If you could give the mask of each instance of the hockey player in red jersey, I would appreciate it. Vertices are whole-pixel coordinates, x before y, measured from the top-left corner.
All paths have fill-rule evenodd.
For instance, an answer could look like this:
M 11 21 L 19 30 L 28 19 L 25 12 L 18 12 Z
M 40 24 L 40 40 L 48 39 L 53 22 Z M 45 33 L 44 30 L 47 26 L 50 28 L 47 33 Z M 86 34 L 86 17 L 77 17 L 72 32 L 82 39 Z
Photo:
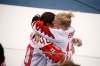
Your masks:
M 70 43 L 68 42 L 69 40 L 68 39 L 69 36 L 67 35 L 67 33 L 65 32 L 65 29 L 67 31 L 67 29 L 70 27 L 70 23 L 67 22 L 71 22 L 67 20 L 68 18 L 65 20 L 65 22 L 62 22 L 62 24 L 61 27 L 59 29 L 52 29 L 51 25 L 49 25 L 49 28 L 47 27 L 48 25 L 45 26 L 42 21 L 39 21 L 35 24 L 35 29 L 34 30 L 36 29 L 37 32 L 43 37 L 49 40 L 50 42 L 53 42 L 54 45 L 53 46 L 55 45 L 57 47 L 59 47 L 62 50 L 62 52 L 64 52 L 64 54 L 66 54 L 64 55 L 66 58 L 63 59 L 66 59 L 67 58 L 67 61 L 69 57 L 68 55 L 69 55 L 69 51 L 66 52 L 66 47 L 68 47 L 68 43 Z M 52 59 L 52 61 L 56 61 L 52 58 L 53 57 L 47 54 L 48 56 L 50 56 L 51 59 Z M 55 49 L 55 52 L 57 49 Z M 64 16 L 65 18 L 66 16 Z M 50 46 L 49 44 L 48 46 Z M 59 52 L 58 55 L 59 55 Z M 68 17 L 68 15 L 67 16 Z M 64 29 L 62 30 L 62 29 Z M 73 36 L 73 34 L 72 35 Z M 64 25 L 65 24 L 65 25 Z M 63 26 L 62 25 L 63 25 Z M 65 55 L 66 55 L 66 56 Z M 71 55 L 70 56 L 71 56 Z
M 49 23 L 47 21 L 49 21 L 49 20 L 46 21 L 46 20 L 44 19 L 45 23 L 44 23 L 41 19 L 37 21 L 36 25 L 35 22 L 31 24 L 33 25 L 33 30 L 35 28 L 36 31 L 38 31 L 38 33 L 42 33 L 42 41 L 41 41 L 41 39 L 38 40 L 36 41 L 40 41 L 40 43 L 39 43 L 40 45 L 38 45 L 38 48 L 41 48 L 41 50 L 44 50 L 42 51 L 44 55 L 44 54 L 47 55 L 47 57 L 49 57 L 49 59 L 47 59 L 44 57 L 44 59 L 42 59 L 43 60 L 42 63 L 40 62 L 38 65 L 37 62 L 35 62 L 35 61 L 38 61 L 38 60 L 35 60 L 33 59 L 34 61 L 32 61 L 32 57 L 31 56 L 32 55 L 33 57 L 35 58 L 36 56 L 33 56 L 31 53 L 34 53 L 34 48 L 35 46 L 33 45 L 33 48 L 32 50 L 31 53 L 30 53 L 31 55 L 27 55 L 28 57 L 31 57 L 31 62 L 29 66 L 36 66 L 36 65 L 39 66 L 39 64 L 41 65 L 42 64 L 44 66 L 44 64 L 45 64 L 45 66 L 53 66 L 52 63 L 54 61 L 54 62 L 58 62 L 58 61 L 64 62 L 64 60 L 66 60 L 65 57 L 62 57 L 65 56 L 67 54 L 66 58 L 68 59 L 68 51 L 66 52 L 65 48 L 66 49 L 66 47 L 68 47 L 68 45 L 67 42 L 69 43 L 68 41 L 69 41 L 68 38 L 66 38 L 67 36 L 68 35 L 68 37 L 72 35 L 73 36 L 73 34 L 70 33 L 70 35 L 66 34 L 67 32 L 65 34 L 64 31 L 62 29 L 58 29 L 58 28 L 57 29 L 54 29 L 52 30 L 52 28 L 54 28 L 52 22 L 50 22 Z M 34 44 L 34 40 L 36 40 L 35 37 L 34 40 L 33 39 L 31 39 L 33 42 L 31 42 L 31 44 Z M 34 33 L 31 35 L 31 38 L 33 38 L 34 37 Z M 48 60 L 50 60 L 51 61 L 49 64 L 48 63 L 45 63 L 46 61 L 49 62 Z M 54 17 L 51 18 L 50 20 L 53 20 Z M 42 20 L 44 18 L 44 16 L 42 16 Z M 72 30 L 72 33 L 75 32 Z M 40 37 L 38 35 L 37 38 L 39 37 L 40 38 L 41 36 Z M 44 41 L 47 41 L 43 44 Z M 43 45 L 41 45 L 41 42 L 42 42 Z M 48 15 L 45 15 L 45 17 Z M 64 36 L 66 36 L 65 39 Z M 47 45 L 44 45 L 44 44 L 47 44 Z M 43 15 L 47 13 L 45 13 Z M 69 33 L 70 31 L 68 31 Z M 45 40 L 44 38 L 46 38 Z M 67 39 L 68 41 L 66 41 Z M 48 43 L 48 41 L 50 42 Z M 64 43 L 66 43 L 65 45 Z M 48 50 L 47 48 L 49 48 Z M 69 56 L 71 56 L 70 54 Z M 38 59 L 40 58 L 38 57 Z M 61 58 L 63 59 L 61 60 Z M 47 28 L 50 27 L 50 28 Z M 62 28 L 62 27 L 59 27 Z M 68 29 L 66 30 L 67 31 Z M 44 38 L 43 38 L 44 35 Z M 65 42 L 62 41 L 65 41 Z M 50 17 L 50 15 L 49 16 Z M 62 36 L 62 35 L 64 35 Z M 38 44 L 38 42 L 37 43 Z M 51 42 L 53 42 L 51 43 Z M 29 53 L 27 52 L 27 53 Z M 39 60 L 39 61 L 41 61 Z M 48 12 L 47 12 L 48 13 Z M 53 15 L 54 16 L 54 15 Z M 48 18 L 47 18 L 48 19 Z M 71 29 L 70 29 L 71 30 Z M 41 34 L 40 34 L 41 35 Z M 32 35 L 33 35 L 33 36 Z M 43 40 L 44 39 L 44 40 Z M 47 42 L 47 43 L 46 43 Z M 58 44 L 59 43 L 59 44 Z M 52 60 L 52 61 L 51 61 Z M 44 64 L 43 64 L 44 63 Z M 51 64 L 50 64 L 51 63 Z M 47 65 L 46 65 L 47 64 Z M 26 66 L 27 66 L 27 65 Z

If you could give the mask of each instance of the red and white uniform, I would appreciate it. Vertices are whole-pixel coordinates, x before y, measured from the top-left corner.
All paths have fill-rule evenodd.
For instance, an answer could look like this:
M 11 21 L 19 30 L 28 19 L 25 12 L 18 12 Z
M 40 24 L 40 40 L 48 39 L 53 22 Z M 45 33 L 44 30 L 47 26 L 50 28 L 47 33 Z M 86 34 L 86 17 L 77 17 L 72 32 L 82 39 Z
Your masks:
M 57 62 L 56 61 L 58 62 L 61 57 L 64 56 L 61 54 L 64 54 L 68 56 L 69 58 L 71 55 L 70 53 L 72 52 L 68 51 L 66 52 L 66 47 L 68 47 L 68 50 L 71 48 L 72 44 L 68 41 L 71 41 L 69 40 L 72 36 L 71 32 L 72 33 L 74 33 L 74 31 L 70 29 L 67 31 L 68 30 L 64 31 L 61 29 L 55 29 L 49 28 L 45 26 L 44 27 L 42 22 L 40 23 L 34 24 L 33 22 L 33 30 L 38 33 L 42 36 L 41 38 L 41 42 L 40 40 L 39 44 L 35 44 L 34 33 L 31 34 L 30 39 L 31 37 L 30 41 L 31 40 L 29 45 L 28 45 L 26 54 L 24 63 L 25 65 L 26 66 L 53 66 L 51 63 L 52 61 L 48 64 L 47 63 L 48 60 L 44 57 L 43 58 L 42 53 L 41 56 L 37 56 L 34 54 L 38 54 L 41 53 L 41 52 L 39 48 L 43 48 L 41 49 L 45 52 L 43 53 L 48 52 L 52 52 L 50 53 L 49 54 L 51 55 L 46 54 L 44 54 L 49 56 L 49 60 L 51 57 L 53 60 L 53 61 Z M 58 57 L 58 55 L 56 56 L 55 52 L 57 53 L 61 53 Z M 47 41 L 51 42 L 52 42 L 52 43 L 48 45 L 47 43 L 49 42 Z M 54 53 L 55 55 L 55 56 L 53 55 Z M 53 46 L 52 44 L 53 42 Z M 48 48 L 50 49 L 47 49 Z M 46 49 L 48 50 L 45 50 Z
M 60 29 L 56 29 L 48 28 L 48 27 L 43 25 L 43 22 L 38 22 L 33 26 L 35 27 L 33 27 L 35 31 L 41 35 L 43 37 L 47 39 L 51 42 L 57 47 L 62 50 L 62 53 L 63 51 L 66 55 L 66 48 L 68 44 L 68 36 L 64 30 Z M 58 52 L 57 49 L 54 50 Z M 55 61 L 54 59 L 53 61 Z M 48 50 L 48 49 L 47 48 L 47 50 Z M 60 53 L 58 53 L 58 54 L 59 54 Z
M 73 54 L 73 44 L 72 40 L 75 32 L 75 29 L 73 27 L 69 27 L 65 32 L 67 33 L 68 37 L 68 46 L 66 48 L 67 53 L 68 57 L 68 58 L 70 61 Z
M 24 66 L 44 66 L 46 63 L 44 63 L 48 60 L 46 59 L 45 58 L 44 56 L 42 56 L 40 48 L 42 47 L 48 42 L 45 38 L 41 37 L 39 38 L 41 39 L 37 44 L 36 42 L 34 36 L 35 38 L 35 33 L 34 32 L 30 34 L 30 43 L 28 44 L 26 53 L 24 61 Z M 38 55 L 40 56 L 35 56 Z M 43 59 L 41 59 L 42 57 Z M 40 61 L 41 61 L 41 62 L 40 63 Z M 41 64 L 42 64 L 43 65 L 41 65 Z M 43 57 L 44 57 L 44 58 L 43 58 Z

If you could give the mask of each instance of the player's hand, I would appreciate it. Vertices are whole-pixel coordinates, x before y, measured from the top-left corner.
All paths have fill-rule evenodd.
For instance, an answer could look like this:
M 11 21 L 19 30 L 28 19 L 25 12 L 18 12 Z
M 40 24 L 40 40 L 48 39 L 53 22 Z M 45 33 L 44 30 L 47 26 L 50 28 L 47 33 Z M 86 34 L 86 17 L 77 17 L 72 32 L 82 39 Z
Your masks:
M 79 47 L 82 46 L 82 42 L 81 39 L 77 38 L 73 38 L 72 41 L 75 45 Z
M 35 35 L 35 39 L 36 43 L 40 42 L 40 35 L 36 34 Z

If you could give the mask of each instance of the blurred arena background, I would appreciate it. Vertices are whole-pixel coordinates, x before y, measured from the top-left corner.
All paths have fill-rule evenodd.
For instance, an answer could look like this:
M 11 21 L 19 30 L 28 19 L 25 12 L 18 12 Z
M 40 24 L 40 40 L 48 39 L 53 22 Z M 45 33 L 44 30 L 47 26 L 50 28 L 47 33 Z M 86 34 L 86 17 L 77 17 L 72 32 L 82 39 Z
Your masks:
M 29 36 L 32 31 L 31 26 L 31 20 L 33 16 L 37 14 L 41 14 L 46 11 L 48 11 L 52 12 L 56 14 L 62 12 L 67 12 L 72 11 L 72 12 L 75 16 L 72 20 L 72 25 L 76 30 L 75 37 L 78 37 L 82 39 L 83 45 L 83 46 L 79 48 L 75 47 L 76 51 L 75 55 L 73 57 L 74 62 L 75 62 L 81 65 L 82 66 L 99 66 L 100 64 L 100 22 L 100 7 L 99 9 L 100 3 L 99 5 L 100 1 L 98 0 L 78 0 L 43 0 L 8 0 L 0 0 L 0 41 L 3 45 L 5 50 L 6 62 L 7 66 L 21 66 L 23 65 L 23 61 L 25 56 L 26 48 L 29 42 Z

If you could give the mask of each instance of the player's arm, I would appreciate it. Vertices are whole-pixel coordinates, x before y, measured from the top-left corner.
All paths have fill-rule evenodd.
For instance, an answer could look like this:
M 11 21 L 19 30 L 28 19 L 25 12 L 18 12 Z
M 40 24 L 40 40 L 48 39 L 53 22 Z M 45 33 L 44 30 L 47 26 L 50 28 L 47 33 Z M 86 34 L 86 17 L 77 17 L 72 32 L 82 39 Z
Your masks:
M 62 42 L 64 40 L 62 39 L 66 39 L 62 37 L 64 36 L 62 36 L 60 31 L 56 29 L 51 29 L 42 25 L 41 27 L 41 24 L 37 23 L 36 23 L 33 28 L 33 30 L 43 37 L 47 39 L 51 42 Z

